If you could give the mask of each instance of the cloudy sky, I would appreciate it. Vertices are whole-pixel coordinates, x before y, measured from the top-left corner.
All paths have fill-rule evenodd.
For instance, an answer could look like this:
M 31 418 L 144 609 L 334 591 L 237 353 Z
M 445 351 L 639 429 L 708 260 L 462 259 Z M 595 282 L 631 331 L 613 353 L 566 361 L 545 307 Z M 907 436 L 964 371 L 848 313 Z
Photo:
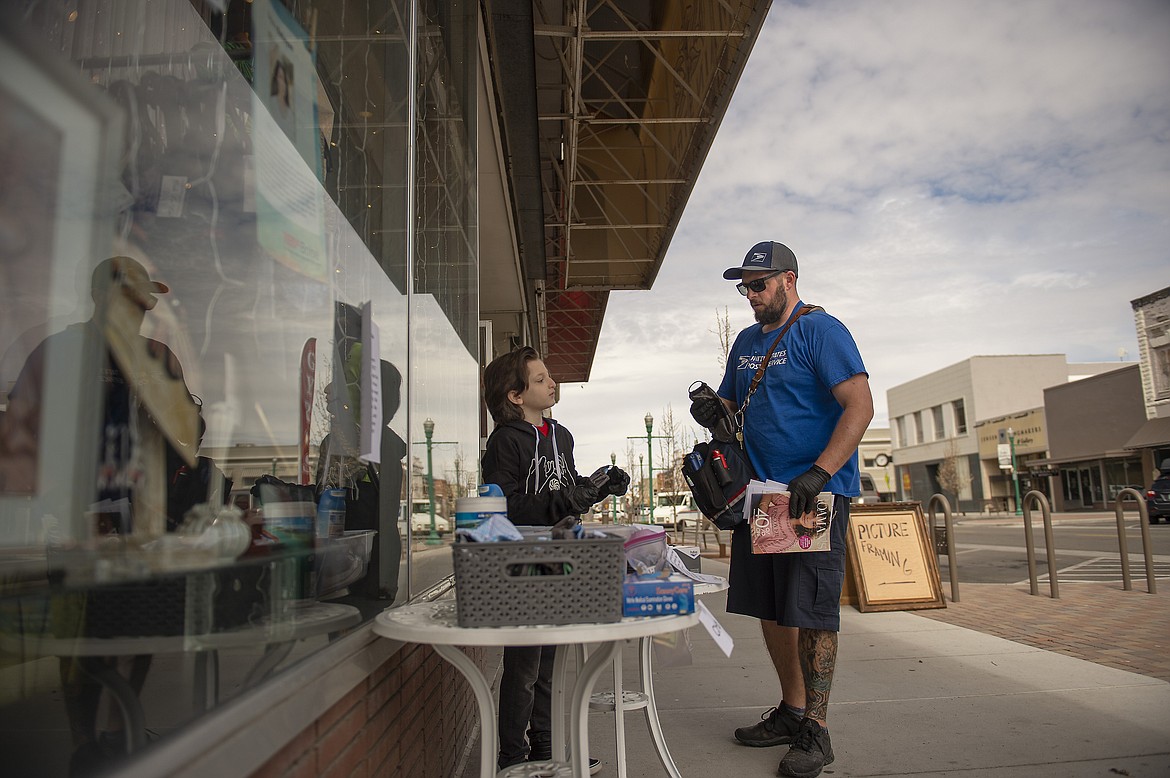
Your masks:
M 677 421 L 690 424 L 686 388 L 696 378 L 716 385 L 721 375 L 715 317 L 727 307 L 735 331 L 752 323 L 751 310 L 721 273 L 760 239 L 786 242 L 799 257 L 801 299 L 822 305 L 851 328 L 870 372 L 878 426 L 887 426 L 887 389 L 976 354 L 1065 353 L 1071 361 L 1113 361 L 1138 358 L 1130 301 L 1170 285 L 1170 3 L 1158 0 L 980 0 L 854 2 L 819 0 L 810 3 L 774 2 L 652 291 L 612 293 L 589 383 L 564 385 L 554 414 L 576 434 L 579 469 L 587 473 L 616 451 L 621 465 L 629 436 L 645 435 L 643 415 L 671 409 Z

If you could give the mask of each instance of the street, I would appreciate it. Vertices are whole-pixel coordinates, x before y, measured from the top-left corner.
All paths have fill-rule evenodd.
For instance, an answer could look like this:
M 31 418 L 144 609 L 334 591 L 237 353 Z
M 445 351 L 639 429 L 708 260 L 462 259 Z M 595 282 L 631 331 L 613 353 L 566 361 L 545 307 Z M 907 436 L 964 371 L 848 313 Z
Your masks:
M 1028 569 L 1022 517 L 967 517 L 960 515 L 954 517 L 957 563 L 960 583 L 1019 583 L 1028 581 Z M 1116 523 L 1113 514 L 1093 513 L 1089 514 L 1061 514 L 1053 518 L 1053 533 L 1059 584 L 1085 581 L 1122 582 Z M 1141 535 L 1135 513 L 1130 513 L 1125 521 L 1131 580 L 1138 586 L 1145 587 L 1145 573 Z M 1170 580 L 1170 525 L 1159 524 L 1149 527 L 1155 574 L 1158 580 Z M 1047 581 L 1047 558 L 1042 519 L 1037 512 L 1032 517 L 1037 574 L 1040 581 Z M 940 575 L 945 586 L 949 576 L 947 556 L 939 556 Z

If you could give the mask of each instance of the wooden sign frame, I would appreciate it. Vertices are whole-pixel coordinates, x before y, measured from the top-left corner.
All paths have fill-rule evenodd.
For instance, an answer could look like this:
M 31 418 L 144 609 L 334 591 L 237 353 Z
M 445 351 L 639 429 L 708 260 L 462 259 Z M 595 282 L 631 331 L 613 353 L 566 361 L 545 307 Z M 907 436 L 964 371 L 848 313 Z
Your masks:
M 861 612 L 945 608 L 937 560 L 920 502 L 902 502 L 867 505 L 851 505 L 847 539 L 847 559 L 856 592 L 857 606 Z

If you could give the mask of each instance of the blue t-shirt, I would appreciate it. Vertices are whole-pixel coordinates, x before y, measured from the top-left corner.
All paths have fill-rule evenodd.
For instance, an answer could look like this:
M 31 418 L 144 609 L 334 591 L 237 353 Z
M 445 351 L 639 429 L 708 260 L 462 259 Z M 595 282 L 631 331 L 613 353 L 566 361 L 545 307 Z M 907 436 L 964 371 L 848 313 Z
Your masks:
M 811 467 L 827 445 L 843 410 L 830 389 L 853 375 L 867 373 L 852 335 L 840 321 L 821 310 L 802 316 L 785 335 L 773 353 L 763 377 L 751 399 L 743 424 L 747 454 L 760 477 L 787 483 Z M 779 332 L 779 327 L 765 334 L 759 322 L 740 332 L 730 350 L 727 368 L 717 394 L 741 406 L 757 368 Z M 860 489 L 856 451 L 828 482 L 825 491 L 848 496 L 858 496 Z

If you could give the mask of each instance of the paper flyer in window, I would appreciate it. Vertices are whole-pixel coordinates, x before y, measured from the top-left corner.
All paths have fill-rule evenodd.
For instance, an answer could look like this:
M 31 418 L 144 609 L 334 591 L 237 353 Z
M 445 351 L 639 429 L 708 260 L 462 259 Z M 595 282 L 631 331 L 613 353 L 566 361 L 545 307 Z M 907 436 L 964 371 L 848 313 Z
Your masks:
M 764 554 L 813 552 L 830 550 L 830 530 L 833 517 L 834 496 L 828 492 L 817 494 L 815 509 L 795 519 L 789 515 L 790 494 L 786 488 L 777 489 L 769 484 L 750 494 L 748 500 L 749 517 L 753 553 Z

